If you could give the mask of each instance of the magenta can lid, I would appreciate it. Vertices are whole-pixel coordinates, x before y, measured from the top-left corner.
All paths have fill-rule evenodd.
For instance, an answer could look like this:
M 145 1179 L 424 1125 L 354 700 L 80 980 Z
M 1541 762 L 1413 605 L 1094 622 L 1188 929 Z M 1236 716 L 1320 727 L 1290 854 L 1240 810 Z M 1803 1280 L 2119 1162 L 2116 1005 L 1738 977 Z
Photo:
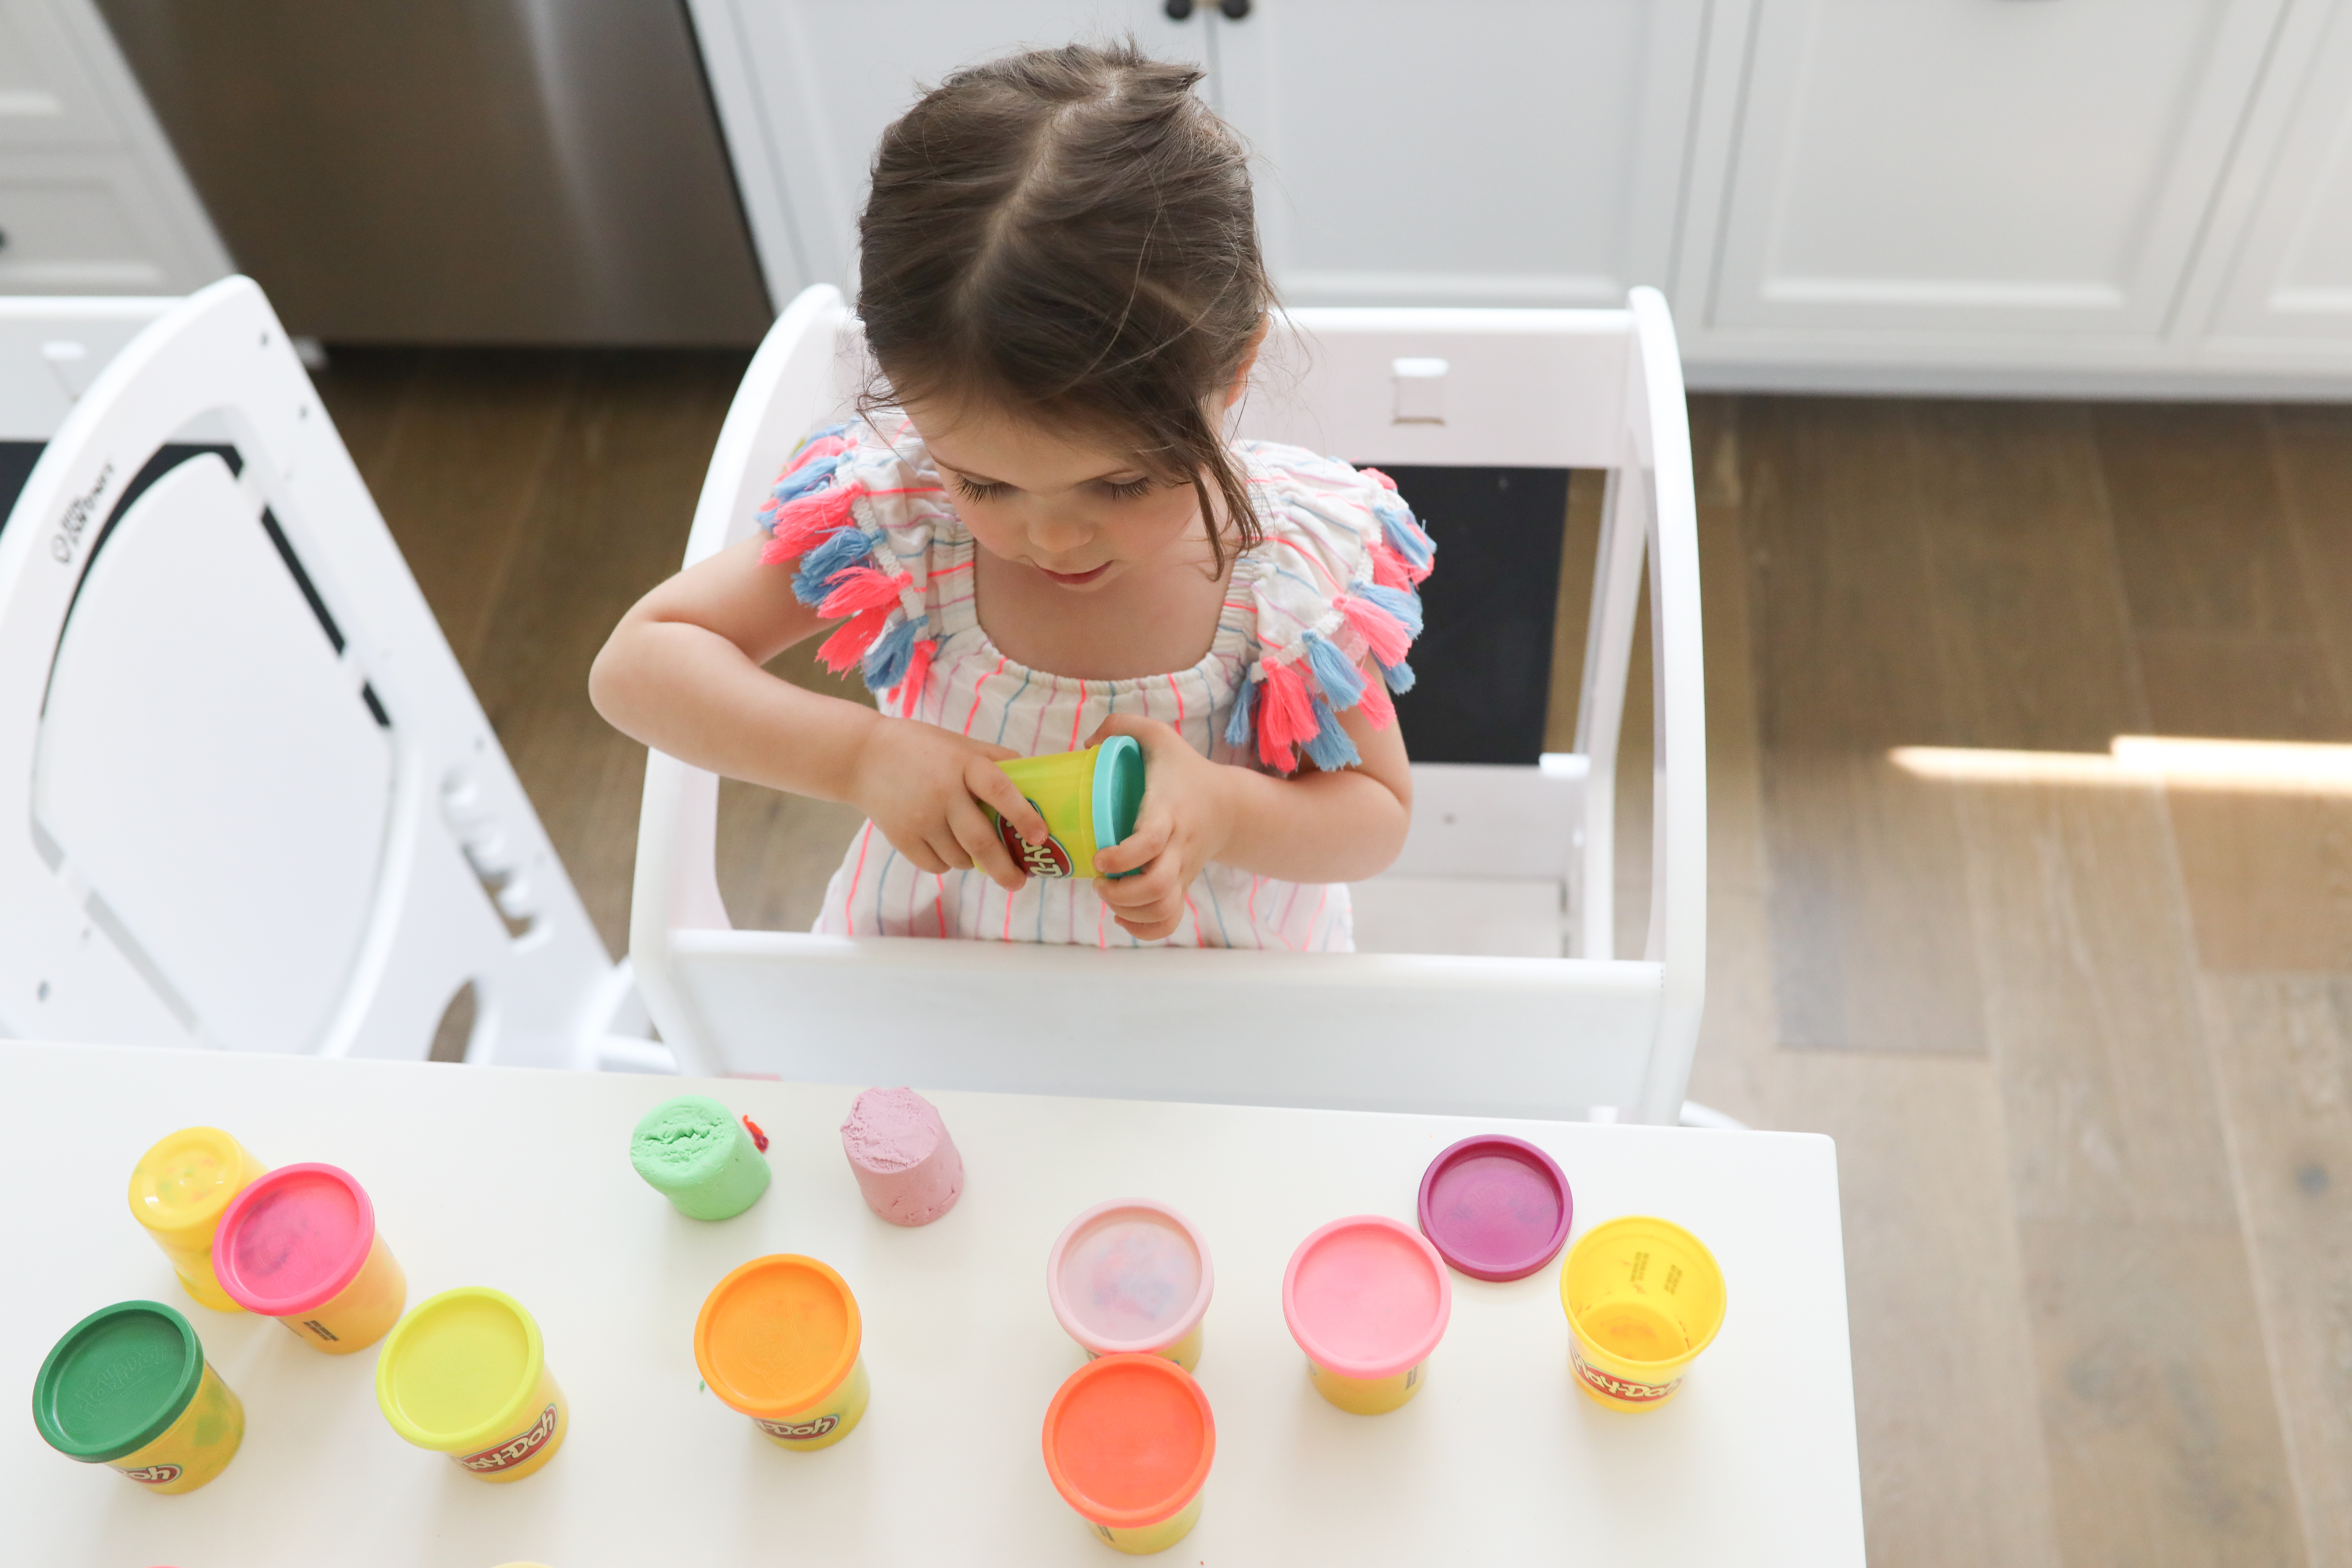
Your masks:
M 1160 1351 L 1176 1344 L 1202 1322 L 1213 1291 L 1213 1271 L 1207 1245 L 1197 1227 L 1169 1205 L 1138 1197 L 1099 1204 L 1076 1216 L 1055 1241 L 1047 1262 L 1048 1302 L 1066 1332 L 1095 1354 Z
M 1444 1150 L 1426 1169 L 1419 1192 L 1418 1216 L 1421 1230 L 1452 1268 L 1472 1278 L 1492 1281 L 1516 1280 L 1540 1269 L 1560 1252 L 1572 1224 L 1572 1194 L 1563 1172 L 1547 1152 L 1524 1140 L 1504 1135 L 1481 1135 L 1462 1140 Z
M 1317 1367 L 1344 1377 L 1372 1382 L 1398 1375 L 1426 1360 L 1442 1339 L 1450 1316 L 1451 1285 L 1444 1262 L 1428 1241 L 1400 1221 L 1382 1215 L 1357 1215 L 1330 1222 L 1308 1236 L 1295 1251 L 1286 1270 L 1282 1295 L 1286 1321 L 1296 1342 Z
M 214 1271 L 224 1290 L 241 1306 L 264 1316 L 289 1317 L 313 1310 L 341 1292 L 360 1273 L 376 1235 L 372 1202 L 358 1182 L 343 1170 L 321 1163 L 280 1166 L 245 1187 L 223 1213 L 214 1246 Z

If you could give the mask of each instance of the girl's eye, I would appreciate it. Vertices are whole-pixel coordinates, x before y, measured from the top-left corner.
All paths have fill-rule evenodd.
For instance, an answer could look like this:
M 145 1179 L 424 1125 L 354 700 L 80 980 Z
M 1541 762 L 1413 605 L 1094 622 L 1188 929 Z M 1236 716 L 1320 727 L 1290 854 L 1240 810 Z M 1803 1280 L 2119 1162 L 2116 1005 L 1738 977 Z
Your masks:
M 975 481 L 968 478 L 959 475 L 956 481 L 959 492 L 968 500 L 982 501 L 994 499 L 1009 488 L 1005 483 L 992 481 Z
M 1121 500 L 1138 499 L 1149 493 L 1153 489 L 1153 482 L 1148 476 L 1130 481 L 1110 483 L 1106 486 L 1108 494 L 1115 499 Z

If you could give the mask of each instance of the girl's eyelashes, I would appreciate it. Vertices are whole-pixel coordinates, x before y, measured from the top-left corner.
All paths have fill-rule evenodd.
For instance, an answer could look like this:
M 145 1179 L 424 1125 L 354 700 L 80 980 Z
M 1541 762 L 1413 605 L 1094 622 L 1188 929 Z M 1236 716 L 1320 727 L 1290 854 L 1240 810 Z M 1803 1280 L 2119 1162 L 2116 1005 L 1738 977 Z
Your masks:
M 1013 488 L 1005 482 L 979 480 L 959 474 L 955 479 L 957 492 L 968 500 L 978 502 L 997 499 Z M 1127 481 L 1103 481 L 1104 491 L 1113 499 L 1122 500 L 1139 499 L 1150 493 L 1155 488 L 1154 481 L 1148 476 Z

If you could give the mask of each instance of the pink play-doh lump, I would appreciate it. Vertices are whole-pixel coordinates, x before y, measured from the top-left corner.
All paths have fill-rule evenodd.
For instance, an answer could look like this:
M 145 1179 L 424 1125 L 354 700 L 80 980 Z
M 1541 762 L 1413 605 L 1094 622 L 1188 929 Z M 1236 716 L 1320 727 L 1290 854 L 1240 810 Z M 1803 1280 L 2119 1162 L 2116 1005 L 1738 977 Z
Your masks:
M 876 1213 L 894 1224 L 909 1226 L 926 1225 L 947 1214 L 960 1198 L 964 1180 L 961 1159 L 936 1109 L 909 1088 L 875 1089 L 860 1093 L 841 1130 L 845 1152 L 866 1201 Z

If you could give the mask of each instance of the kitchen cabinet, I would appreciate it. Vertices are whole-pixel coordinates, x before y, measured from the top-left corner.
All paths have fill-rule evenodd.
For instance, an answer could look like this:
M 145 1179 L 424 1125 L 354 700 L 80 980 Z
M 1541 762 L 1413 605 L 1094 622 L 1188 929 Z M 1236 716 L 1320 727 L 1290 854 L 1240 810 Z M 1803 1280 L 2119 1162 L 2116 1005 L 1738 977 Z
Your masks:
M 1221 110 L 1262 156 L 1257 205 L 1269 264 L 1285 300 L 1298 305 L 1617 306 L 1633 284 L 1663 282 L 1670 264 L 1685 135 L 1696 79 L 1705 0 L 1493 0 L 1437 13 L 1417 0 L 1258 0 L 1238 22 L 1210 11 Z
M 1671 256 L 1676 188 L 1706 0 L 1501 0 L 1446 19 L 1410 0 L 1257 0 L 1236 20 L 1208 2 L 1172 20 L 1161 0 L 1085 4 L 1035 0 L 982 7 L 940 0 L 884 0 L 852 7 L 820 0 L 689 0 L 772 289 L 781 300 L 810 280 L 854 284 L 855 226 L 876 139 L 919 91 L 957 67 L 1022 45 L 1130 32 L 1153 55 L 1200 62 L 1210 74 L 1203 90 L 1259 155 L 1259 215 L 1277 289 L 1290 303 L 1615 304 L 1634 282 L 1659 280 Z
M 1160 0 L 1015 0 L 990 9 L 929 0 L 690 0 L 770 281 L 781 300 L 809 280 L 854 281 L 854 223 L 873 139 L 924 80 L 1015 45 L 1129 29 L 1152 52 L 1202 61 L 1209 97 L 1258 153 L 1260 223 L 1276 286 L 1291 303 L 1559 306 L 1615 303 L 1633 283 L 1660 285 L 1673 300 L 1695 386 L 2064 395 L 2352 396 L 2352 0 L 1466 0 L 1443 12 L 1397 0 L 1251 0 L 1239 19 L 1205 2 L 1172 21 Z
M 89 0 L 0 0 L 0 294 L 184 294 L 230 272 L 231 263 Z
M 2276 140 L 2267 146 L 2262 123 L 2252 125 L 2242 188 L 2247 208 L 2242 222 L 2230 226 L 2235 244 L 2220 248 L 2216 271 L 2224 272 L 2210 330 L 2217 343 L 2252 353 L 2295 353 L 2340 363 L 2352 363 L 2352 5 L 2307 7 L 2302 29 L 2284 39 L 2275 105 Z
M 1764 0 L 1756 7 L 1743 109 L 1733 133 L 1738 168 L 1727 201 L 1706 317 L 1709 325 L 1872 331 L 2157 333 L 2164 327 L 2282 7 L 2279 0 Z

